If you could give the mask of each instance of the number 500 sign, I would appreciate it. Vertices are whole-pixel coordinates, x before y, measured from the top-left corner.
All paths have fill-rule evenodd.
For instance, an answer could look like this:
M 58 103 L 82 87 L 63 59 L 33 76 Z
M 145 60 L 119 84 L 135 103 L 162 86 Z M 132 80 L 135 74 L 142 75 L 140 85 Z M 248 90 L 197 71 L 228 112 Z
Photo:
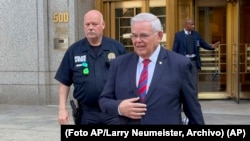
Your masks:
M 68 12 L 63 12 L 65 13 L 53 13 L 53 21 L 56 23 L 64 23 L 69 21 L 69 16 Z

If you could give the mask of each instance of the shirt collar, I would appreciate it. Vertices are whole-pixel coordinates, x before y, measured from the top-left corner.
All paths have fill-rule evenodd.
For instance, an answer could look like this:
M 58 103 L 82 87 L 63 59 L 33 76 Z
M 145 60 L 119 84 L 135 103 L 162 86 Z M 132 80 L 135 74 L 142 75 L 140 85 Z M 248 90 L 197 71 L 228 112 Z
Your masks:
M 191 35 L 191 31 L 189 31 L 187 31 L 184 27 L 184 31 L 187 36 L 189 32 L 190 32 Z

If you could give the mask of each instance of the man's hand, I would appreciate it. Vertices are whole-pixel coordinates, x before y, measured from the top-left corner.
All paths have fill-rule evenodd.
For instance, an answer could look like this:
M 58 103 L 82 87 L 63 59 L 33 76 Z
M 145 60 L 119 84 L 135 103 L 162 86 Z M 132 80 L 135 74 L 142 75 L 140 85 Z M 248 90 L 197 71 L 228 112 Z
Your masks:
M 139 97 L 135 98 L 133 98 L 124 100 L 120 103 L 118 107 L 120 112 L 122 116 L 124 116 L 128 117 L 132 119 L 141 119 L 143 115 L 144 117 L 146 110 L 147 112 L 146 104 L 140 103 L 139 102 Z
M 219 47 L 218 46 L 220 43 L 220 41 L 217 42 L 211 45 L 212 49 L 213 48 Z
M 58 117 L 58 121 L 60 125 L 69 124 L 70 122 L 69 114 L 67 110 L 65 109 L 59 109 Z

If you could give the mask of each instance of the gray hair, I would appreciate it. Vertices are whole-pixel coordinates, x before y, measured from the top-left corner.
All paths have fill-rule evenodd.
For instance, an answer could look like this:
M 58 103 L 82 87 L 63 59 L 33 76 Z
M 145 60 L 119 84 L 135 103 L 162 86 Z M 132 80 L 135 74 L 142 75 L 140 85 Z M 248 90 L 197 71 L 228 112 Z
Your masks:
M 130 21 L 131 27 L 133 26 L 135 22 L 139 22 L 143 21 L 150 22 L 151 24 L 151 25 L 153 32 L 163 31 L 162 30 L 162 26 L 160 21 L 159 18 L 154 15 L 150 13 L 142 13 L 138 14 L 132 18 L 131 19 L 131 23 Z

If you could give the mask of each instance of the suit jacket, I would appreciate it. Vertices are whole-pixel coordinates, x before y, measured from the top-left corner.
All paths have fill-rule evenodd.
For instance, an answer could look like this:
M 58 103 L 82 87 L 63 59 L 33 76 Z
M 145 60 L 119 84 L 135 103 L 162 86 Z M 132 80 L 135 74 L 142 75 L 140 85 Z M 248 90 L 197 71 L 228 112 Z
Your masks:
M 123 116 L 119 116 L 121 124 L 182 124 L 182 120 L 181 116 L 182 108 L 181 101 L 183 104 L 183 108 L 185 113 L 189 119 L 189 124 L 204 124 L 204 122 L 200 104 L 199 103 L 197 97 L 197 93 L 195 90 L 195 84 L 191 81 L 190 76 L 192 69 L 192 65 L 190 60 L 183 56 L 174 52 L 166 50 L 165 48 L 161 47 L 160 51 L 155 68 L 152 80 L 150 85 L 144 102 L 147 106 L 146 115 L 140 120 L 136 120 L 128 118 Z M 109 76 L 103 91 L 99 99 L 99 103 L 102 111 L 108 114 L 118 116 L 118 106 L 121 101 L 125 99 L 138 97 L 138 92 L 136 84 L 136 75 L 137 63 L 139 58 L 135 51 L 118 57 L 112 62 L 110 67 Z
M 215 50 L 209 44 L 204 41 L 200 34 L 196 31 L 191 31 L 191 35 L 193 38 L 194 52 L 196 56 L 196 60 L 197 68 L 200 69 L 201 69 L 201 65 L 200 52 L 200 47 L 201 47 L 207 50 Z M 187 35 L 185 34 L 184 30 L 183 30 L 176 33 L 175 36 L 173 44 L 173 51 L 183 55 L 185 56 L 186 54 L 187 46 L 186 39 L 185 39 Z

